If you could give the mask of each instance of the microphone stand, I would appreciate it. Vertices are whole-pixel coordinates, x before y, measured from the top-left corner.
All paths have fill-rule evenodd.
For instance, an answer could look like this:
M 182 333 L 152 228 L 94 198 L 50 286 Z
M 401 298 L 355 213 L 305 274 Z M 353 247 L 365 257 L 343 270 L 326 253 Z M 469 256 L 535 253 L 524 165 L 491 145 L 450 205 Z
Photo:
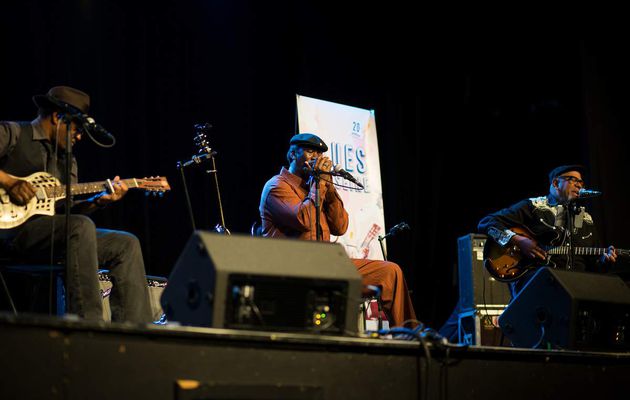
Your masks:
M 192 206 L 184 172 L 184 168 L 191 166 L 200 165 L 205 160 L 210 159 L 212 163 L 212 168 L 205 171 L 206 173 L 214 175 L 214 181 L 216 189 L 221 222 L 221 224 L 217 224 L 215 229 L 218 233 L 229 234 L 231 233 L 225 226 L 225 221 L 220 192 L 218 179 L 215 159 L 214 156 L 218 153 L 211 149 L 210 151 L 199 155 L 193 155 L 190 160 L 177 162 L 177 167 L 179 170 L 181 175 L 186 198 L 189 217 L 190 218 L 193 231 L 196 230 Z
M 319 185 L 320 181 L 320 175 L 318 171 L 313 171 L 312 176 L 313 180 L 315 184 L 315 203 L 316 215 L 315 219 L 316 231 L 316 241 L 323 241 L 323 233 L 321 227 L 321 223 L 320 210 L 321 206 Z
M 387 238 L 396 234 L 398 231 L 406 229 L 410 229 L 408 225 L 405 222 L 401 222 L 403 223 L 398 224 L 391 228 L 389 232 L 383 236 L 379 235 L 377 239 L 378 239 L 384 261 L 388 261 L 387 259 L 387 255 L 383 241 Z
M 191 225 L 193 232 L 197 229 L 196 228 L 193 212 L 192 206 L 184 172 L 184 167 L 188 166 L 190 161 L 183 163 L 180 161 L 177 162 L 177 167 L 180 172 L 184 189 L 187 205 L 188 212 L 191 223 Z
M 193 232 L 196 230 L 196 226 L 194 218 L 193 210 L 184 172 L 184 168 L 196 165 L 201 164 L 201 162 L 217 154 L 215 150 L 210 152 L 199 155 L 193 155 L 190 160 L 184 161 L 178 161 L 176 165 L 181 174 L 182 182 L 186 199 L 189 217 L 191 222 L 191 225 Z
M 64 115 L 63 120 L 66 125 L 65 167 L 64 175 L 65 177 L 65 229 L 66 251 L 65 263 L 67 272 L 74 261 L 70 243 L 71 229 L 71 219 L 72 195 L 71 179 L 72 163 L 72 143 L 71 126 L 72 116 Z
M 215 231 L 219 233 L 224 234 L 230 235 L 231 234 L 228 228 L 226 227 L 225 222 L 223 208 L 222 204 L 220 191 L 218 177 L 218 173 L 214 156 L 217 153 L 214 151 L 209 152 L 211 153 L 207 153 L 212 163 L 212 170 L 205 170 L 208 174 L 212 173 L 214 177 L 214 181 L 217 194 L 217 198 L 219 209 L 221 224 L 216 226 L 215 227 Z
M 567 270 L 571 270 L 573 267 L 573 248 L 574 220 L 575 210 L 577 206 L 575 201 L 569 201 L 567 204 L 567 218 L 568 240 L 567 268 Z

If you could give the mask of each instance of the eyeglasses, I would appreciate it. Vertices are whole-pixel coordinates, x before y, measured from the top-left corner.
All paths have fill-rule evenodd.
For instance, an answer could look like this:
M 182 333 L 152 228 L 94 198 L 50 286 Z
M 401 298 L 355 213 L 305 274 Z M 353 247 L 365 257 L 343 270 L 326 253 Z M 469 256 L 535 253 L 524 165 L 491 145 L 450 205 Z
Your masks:
M 573 176 L 558 176 L 558 179 L 563 179 L 570 182 L 574 184 L 579 184 L 583 186 L 585 182 L 583 180 Z

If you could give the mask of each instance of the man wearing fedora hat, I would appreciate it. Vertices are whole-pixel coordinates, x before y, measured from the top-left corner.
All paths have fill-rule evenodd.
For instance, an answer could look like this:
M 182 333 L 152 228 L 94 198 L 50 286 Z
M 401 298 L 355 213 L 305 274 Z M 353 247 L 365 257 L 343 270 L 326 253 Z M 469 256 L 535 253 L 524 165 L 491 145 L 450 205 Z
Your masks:
M 268 237 L 283 238 L 287 237 L 305 240 L 318 240 L 315 224 L 315 205 L 316 189 L 314 180 L 309 179 L 311 170 L 331 171 L 333 165 L 330 159 L 322 154 L 329 149 L 319 136 L 308 133 L 293 135 L 290 141 L 287 156 L 289 168 L 282 167 L 280 174 L 271 178 L 263 188 L 259 210 L 262 222 L 262 235 Z M 389 261 L 352 259 L 362 277 L 364 285 L 373 285 L 382 287 L 381 298 L 394 326 L 400 326 L 408 320 L 411 326 L 416 326 L 416 317 L 402 271 L 398 265 Z M 330 179 L 321 178 L 319 187 L 321 239 L 330 242 L 330 235 L 342 236 L 346 231 L 349 223 L 348 214 L 344 207 L 343 202 Z
M 114 285 L 110 297 L 112 320 L 139 322 L 149 322 L 151 317 L 143 259 L 138 239 L 127 232 L 97 229 L 91 219 L 84 215 L 121 199 L 128 189 L 124 182 L 117 177 L 112 181 L 113 193 L 103 192 L 85 201 L 77 201 L 72 208 L 70 238 L 73 264 L 66 266 L 66 300 L 68 311 L 83 318 L 95 320 L 102 319 L 102 302 L 97 272 L 99 266 L 109 269 Z M 35 194 L 35 189 L 26 181 L 14 177 L 25 177 L 36 172 L 46 171 L 65 184 L 65 152 L 68 129 L 73 144 L 81 139 L 83 124 L 73 117 L 68 127 L 62 117 L 88 114 L 91 99 L 85 92 L 66 86 L 57 86 L 50 89 L 47 94 L 34 96 L 33 100 L 38 108 L 38 116 L 32 122 L 0 122 L 0 186 L 5 189 L 14 204 L 25 205 Z M 2 232 L 5 242 L 19 255 L 30 260 L 44 262 L 50 257 L 52 240 L 55 249 L 65 250 L 65 215 L 35 216 L 19 226 L 8 231 Z M 77 183 L 78 171 L 76 159 L 71 160 L 71 183 Z

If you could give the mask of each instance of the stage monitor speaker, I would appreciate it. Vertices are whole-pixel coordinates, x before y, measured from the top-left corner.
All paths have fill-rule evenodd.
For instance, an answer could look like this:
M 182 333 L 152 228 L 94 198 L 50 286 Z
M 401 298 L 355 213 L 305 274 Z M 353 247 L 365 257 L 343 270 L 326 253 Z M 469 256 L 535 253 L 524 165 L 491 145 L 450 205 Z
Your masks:
M 483 249 L 488 236 L 481 234 L 468 234 L 458 238 L 458 262 L 459 284 L 460 301 L 462 310 L 483 309 L 503 309 L 510 301 L 510 292 L 507 284 L 497 281 L 488 273 L 483 264 Z
M 630 327 L 630 290 L 619 277 L 546 268 L 540 268 L 499 318 L 499 324 L 503 332 L 516 347 L 588 350 L 616 350 L 627 351 L 630 347 L 630 337 L 626 337 L 626 333 Z
M 361 298 L 361 277 L 341 245 L 328 243 L 283 239 L 276 239 L 196 231 L 190 238 L 173 269 L 161 299 L 162 307 L 169 321 L 177 321 L 184 325 L 242 329 L 289 331 L 304 331 L 330 333 L 357 332 L 358 311 Z

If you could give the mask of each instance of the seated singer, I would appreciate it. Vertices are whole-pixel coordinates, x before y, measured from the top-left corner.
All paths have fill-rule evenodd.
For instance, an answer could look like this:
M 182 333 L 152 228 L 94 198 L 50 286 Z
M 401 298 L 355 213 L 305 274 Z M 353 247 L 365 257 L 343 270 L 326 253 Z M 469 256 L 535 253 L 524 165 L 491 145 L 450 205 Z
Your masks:
M 305 240 L 317 240 L 315 211 L 315 180 L 311 178 L 310 172 L 314 170 L 331 171 L 332 163 L 330 159 L 322 154 L 328 150 L 327 145 L 316 135 L 304 133 L 292 136 L 287 156 L 289 168 L 282 168 L 279 174 L 270 179 L 265 185 L 261 196 L 260 211 L 263 237 L 294 238 Z M 403 274 L 399 266 L 391 261 L 352 259 L 363 280 L 363 285 L 373 285 L 381 287 L 383 306 L 390 317 L 392 326 L 400 326 L 407 320 L 415 321 L 416 317 Z M 341 236 L 347 231 L 349 220 L 341 198 L 335 188 L 330 176 L 322 176 L 319 186 L 321 241 L 330 241 L 330 234 Z

